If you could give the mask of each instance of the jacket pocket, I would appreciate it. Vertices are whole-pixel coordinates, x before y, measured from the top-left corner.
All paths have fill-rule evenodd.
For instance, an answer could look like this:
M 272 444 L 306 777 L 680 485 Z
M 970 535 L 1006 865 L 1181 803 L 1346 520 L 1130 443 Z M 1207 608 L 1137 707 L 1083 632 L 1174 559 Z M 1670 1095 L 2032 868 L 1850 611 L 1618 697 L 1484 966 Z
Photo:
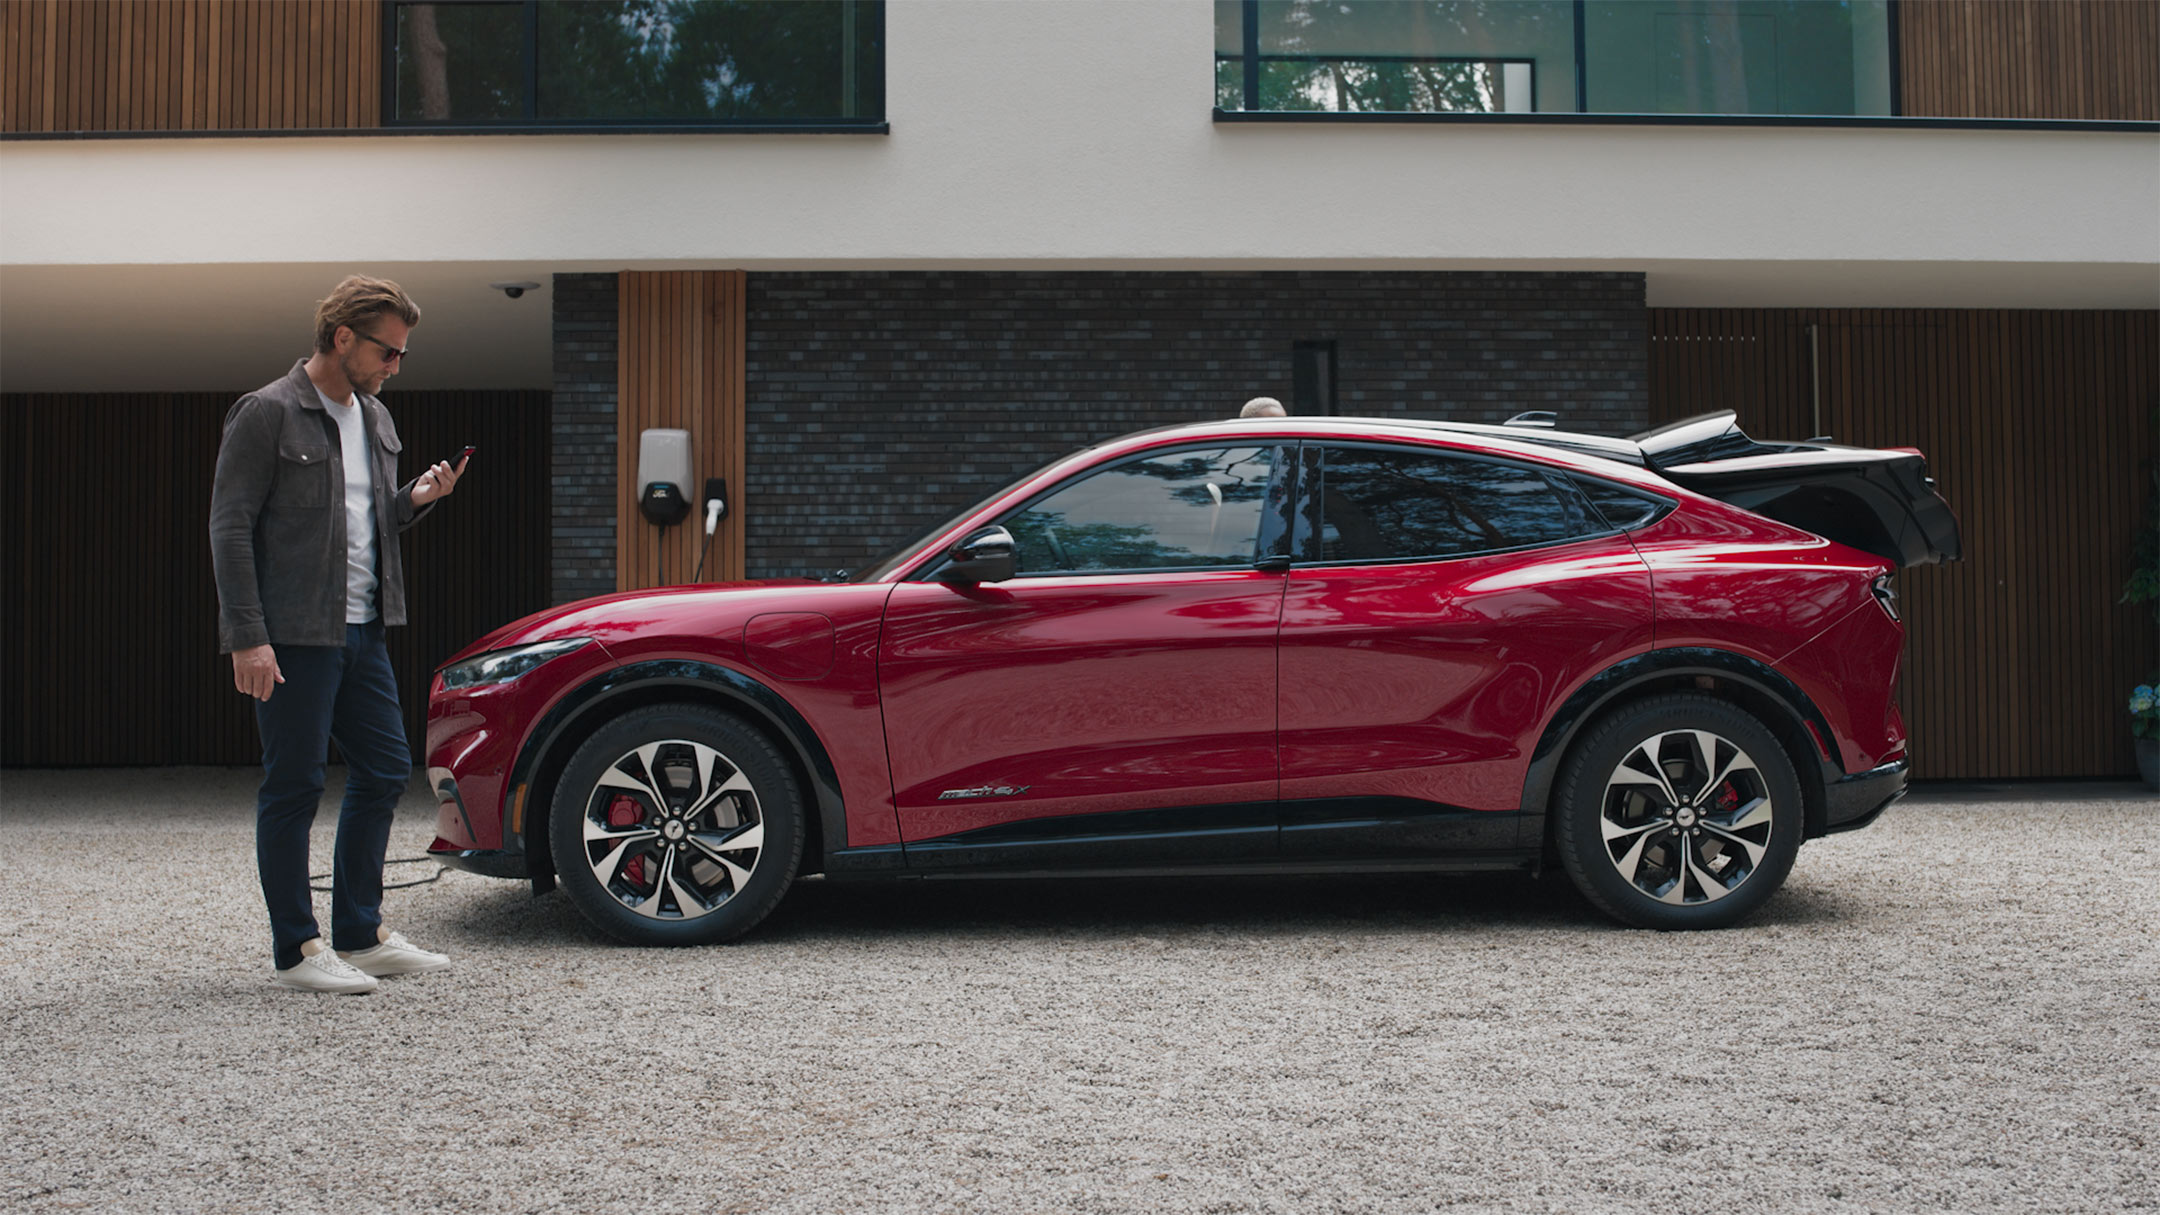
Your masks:
M 287 435 L 279 441 L 277 481 L 273 497 L 279 504 L 297 508 L 320 508 L 329 505 L 331 465 L 335 455 L 326 444 L 306 442 Z
M 372 467 L 379 503 L 395 498 L 400 486 L 399 467 L 402 442 L 385 416 L 380 419 L 376 430 Z M 395 531 L 395 524 L 390 522 L 391 529 Z

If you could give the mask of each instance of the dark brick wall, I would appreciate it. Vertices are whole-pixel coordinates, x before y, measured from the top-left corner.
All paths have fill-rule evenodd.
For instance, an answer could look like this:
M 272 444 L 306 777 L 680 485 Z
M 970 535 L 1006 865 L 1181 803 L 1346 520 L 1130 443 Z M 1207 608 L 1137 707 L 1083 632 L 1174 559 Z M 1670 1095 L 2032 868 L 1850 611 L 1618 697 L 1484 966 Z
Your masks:
M 553 281 L 553 354 L 551 522 L 553 540 L 549 590 L 554 604 L 611 592 L 616 588 L 616 518 L 617 274 L 555 274 Z
M 1233 414 L 1254 394 L 1292 401 L 1293 344 L 1307 339 L 1336 342 L 1339 411 L 1497 421 L 1527 409 L 1554 409 L 1568 428 L 1620 435 L 1646 427 L 1648 414 L 1644 277 L 1633 273 L 1255 272 L 948 272 L 753 273 L 749 276 L 747 562 L 750 576 L 777 576 L 856 566 L 1024 472 L 1074 448 L 1139 428 Z

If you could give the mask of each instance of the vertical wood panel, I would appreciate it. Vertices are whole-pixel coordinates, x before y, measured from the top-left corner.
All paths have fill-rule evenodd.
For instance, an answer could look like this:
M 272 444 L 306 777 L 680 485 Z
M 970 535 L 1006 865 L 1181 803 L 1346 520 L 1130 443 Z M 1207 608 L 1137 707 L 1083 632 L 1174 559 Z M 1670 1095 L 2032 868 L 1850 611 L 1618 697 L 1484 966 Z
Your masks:
M 381 0 L 0 0 L 0 69 L 0 129 L 10 132 L 325 129 L 380 126 Z
M 258 756 L 251 704 L 232 690 L 229 661 L 217 654 L 217 600 L 208 555 L 208 506 L 222 419 L 238 393 L 15 395 L 0 396 L 0 441 L 20 458 L 0 493 L 0 762 L 12 766 L 248 764 Z M 475 442 L 482 450 L 456 495 L 402 537 L 411 625 L 390 631 L 390 646 L 414 747 L 422 745 L 427 675 L 442 659 L 489 630 L 547 605 L 549 410 L 545 392 L 392 392 L 387 401 L 406 447 L 403 476 Z M 103 509 L 84 510 L 79 487 L 94 480 L 104 498 Z
M 1903 0 L 1898 6 L 1902 113 L 1912 116 L 1945 117 L 2160 121 L 2160 5 L 2148 0 Z
M 746 275 L 739 271 L 688 271 L 680 272 L 624 272 L 618 283 L 618 586 L 625 589 L 689 582 L 704 554 L 703 581 L 735 580 L 744 576 L 745 366 Z M 648 428 L 678 428 L 691 432 L 693 484 L 684 487 L 695 508 L 689 520 L 664 532 L 645 521 L 637 506 L 640 433 Z M 702 483 L 711 476 L 728 480 L 729 510 L 706 553 L 702 516 Z
M 1842 442 L 1920 448 L 1962 524 L 1964 561 L 1906 571 L 1897 578 L 1909 634 L 1900 690 L 1918 776 L 1930 778 L 2035 778 L 2130 774 L 2134 769 L 2123 702 L 2131 685 L 2152 675 L 2160 650 L 2149 612 L 2117 603 L 2155 453 L 2154 416 L 2160 408 L 2160 315 L 2152 312 L 2006 312 L 1942 310 L 1651 310 L 1651 421 L 1663 423 L 1711 408 L 1733 408 L 1748 431 L 1769 439 L 1801 434 L 1774 421 L 1804 395 L 1804 358 L 1791 364 L 1787 383 L 1768 353 L 1815 322 L 1824 336 L 1825 424 Z M 1758 390 L 1744 365 L 1753 360 L 1772 375 Z M 1706 387 L 1743 394 L 1716 401 Z

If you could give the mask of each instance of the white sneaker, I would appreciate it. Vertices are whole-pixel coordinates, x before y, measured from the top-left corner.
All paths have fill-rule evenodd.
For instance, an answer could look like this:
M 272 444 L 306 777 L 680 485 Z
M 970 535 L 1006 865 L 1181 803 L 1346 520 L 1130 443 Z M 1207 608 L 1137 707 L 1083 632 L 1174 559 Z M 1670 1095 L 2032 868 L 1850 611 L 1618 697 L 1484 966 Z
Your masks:
M 296 966 L 275 971 L 275 980 L 279 985 L 294 989 L 342 994 L 367 994 L 375 991 L 379 985 L 374 978 L 351 965 L 326 947 L 312 955 L 306 956 Z
M 369 949 L 341 954 L 343 961 L 367 976 L 382 977 L 429 972 L 447 968 L 451 963 L 447 955 L 427 951 L 414 946 L 399 933 L 391 931 L 385 941 Z

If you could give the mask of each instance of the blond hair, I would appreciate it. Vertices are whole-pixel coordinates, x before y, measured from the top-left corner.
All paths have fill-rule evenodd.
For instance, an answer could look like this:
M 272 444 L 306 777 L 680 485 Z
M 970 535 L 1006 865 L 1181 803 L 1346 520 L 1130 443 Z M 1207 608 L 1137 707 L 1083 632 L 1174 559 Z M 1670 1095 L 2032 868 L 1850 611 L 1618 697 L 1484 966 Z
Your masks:
M 351 327 L 358 333 L 362 324 L 384 314 L 396 315 L 408 327 L 418 324 L 421 315 L 419 307 L 392 281 L 355 275 L 342 280 L 323 301 L 319 302 L 315 318 L 315 351 L 327 354 L 335 349 L 335 334 L 340 327 Z

